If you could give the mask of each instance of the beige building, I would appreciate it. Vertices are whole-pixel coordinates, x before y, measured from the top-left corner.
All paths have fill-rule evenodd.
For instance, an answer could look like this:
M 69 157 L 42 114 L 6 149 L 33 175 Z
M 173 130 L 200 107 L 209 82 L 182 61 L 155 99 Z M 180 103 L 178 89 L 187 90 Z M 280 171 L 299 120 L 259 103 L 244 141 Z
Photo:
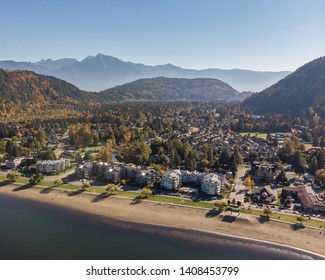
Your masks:
M 38 161 L 36 164 L 36 172 L 39 173 L 47 173 L 60 172 L 64 171 L 69 168 L 70 168 L 70 160 L 61 158 L 62 159 L 54 160 L 50 160 Z

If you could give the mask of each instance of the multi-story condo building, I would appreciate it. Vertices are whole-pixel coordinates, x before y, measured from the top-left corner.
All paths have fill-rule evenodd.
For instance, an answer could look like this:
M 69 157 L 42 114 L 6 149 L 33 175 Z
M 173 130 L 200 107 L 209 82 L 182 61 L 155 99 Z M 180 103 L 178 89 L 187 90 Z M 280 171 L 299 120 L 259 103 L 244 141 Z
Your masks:
M 50 160 L 38 161 L 36 164 L 36 172 L 38 173 L 51 174 L 49 173 L 60 172 L 64 171 L 69 168 L 70 168 L 70 160 L 68 159 L 60 158 L 62 159 L 54 160 Z
M 251 177 L 255 180 L 273 181 L 276 179 L 277 173 L 277 166 L 274 164 L 267 163 L 253 162 L 251 171 L 252 175 Z
M 156 169 L 146 169 L 148 168 L 143 169 L 139 166 L 132 165 L 116 164 L 111 164 L 99 162 L 95 162 L 87 165 L 77 165 L 75 173 L 79 178 L 92 177 L 101 177 L 108 182 L 115 183 L 119 183 L 121 179 L 129 179 L 134 180 L 139 185 L 146 185 L 151 184 L 155 182 L 159 173 Z
M 166 189 L 170 190 L 174 189 L 178 189 L 178 186 L 182 183 L 189 183 L 194 184 L 200 187 L 202 192 L 209 195 L 216 195 L 220 194 L 220 193 L 225 181 L 225 175 L 219 174 L 219 175 L 212 173 L 206 173 L 194 171 L 193 172 L 189 171 L 182 170 L 168 170 L 162 177 L 161 182 L 161 186 Z
M 201 191 L 209 195 L 215 195 L 220 194 L 222 186 L 223 186 L 225 179 L 225 175 L 219 174 L 221 175 L 213 174 L 215 173 L 204 174 L 203 179 L 201 185 Z
M 160 185 L 164 188 L 168 190 L 173 190 L 178 189 L 179 185 L 181 181 L 181 174 L 180 170 L 169 170 L 163 174 L 161 180 Z

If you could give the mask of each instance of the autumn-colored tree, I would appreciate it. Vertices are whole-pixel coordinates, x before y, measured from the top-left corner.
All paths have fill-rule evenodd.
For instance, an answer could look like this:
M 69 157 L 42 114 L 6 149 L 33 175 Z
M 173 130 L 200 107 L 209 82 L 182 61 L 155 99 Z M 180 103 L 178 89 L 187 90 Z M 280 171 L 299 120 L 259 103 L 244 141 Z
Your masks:
M 44 175 L 41 173 L 36 173 L 38 174 L 34 174 L 30 177 L 29 182 L 34 185 L 35 185 L 39 183 L 44 179 Z
M 62 185 L 63 183 L 63 181 L 61 179 L 57 179 L 53 181 L 53 184 L 56 186 Z
M 118 189 L 116 186 L 117 185 L 112 184 L 108 184 L 106 188 L 106 191 L 110 194 L 116 194 L 116 193 Z
M 85 191 L 89 191 L 91 187 L 91 186 L 89 182 L 83 182 L 82 185 L 82 190 Z
M 250 176 L 247 176 L 244 181 L 243 184 L 248 188 L 250 188 L 252 183 L 252 180 Z
M 272 210 L 269 208 L 264 208 L 263 213 L 265 215 L 268 217 L 270 217 L 268 216 L 272 214 Z
M 10 172 L 8 173 L 7 174 L 7 180 L 12 182 L 16 182 L 16 181 L 20 176 L 20 174 L 18 173 Z
M 142 198 L 146 198 L 150 196 L 151 194 L 152 196 L 152 190 L 149 188 L 143 188 L 141 192 L 141 194 Z
M 296 220 L 301 223 L 299 224 L 302 225 L 304 221 L 305 222 L 306 221 L 305 216 L 304 218 L 301 214 L 300 216 L 296 216 Z
M 225 201 L 215 201 L 214 204 L 215 208 L 219 211 L 221 212 L 225 211 L 228 207 L 228 203 Z

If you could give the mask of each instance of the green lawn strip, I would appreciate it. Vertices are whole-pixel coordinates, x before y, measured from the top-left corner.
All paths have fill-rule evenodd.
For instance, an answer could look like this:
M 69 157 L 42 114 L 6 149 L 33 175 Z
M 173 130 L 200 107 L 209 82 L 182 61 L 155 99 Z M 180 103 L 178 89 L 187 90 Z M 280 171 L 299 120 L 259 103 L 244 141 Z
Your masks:
M 7 177 L 3 175 L 0 175 L 0 181 L 6 181 L 7 179 Z
M 267 137 L 267 133 L 253 132 L 243 132 L 238 134 L 242 135 L 240 136 L 245 136 L 249 134 L 250 134 L 250 137 L 257 136 L 258 138 L 262 138 L 266 139 Z
M 280 206 L 284 206 L 281 202 L 281 196 L 282 190 L 276 190 L 277 194 L 277 196 L 276 205 Z
M 270 218 L 275 220 L 287 222 L 295 224 L 298 223 L 295 215 L 288 215 L 275 212 L 274 212 L 269 215 Z M 308 218 L 303 224 L 303 225 L 308 226 L 319 228 L 321 227 L 325 229 L 325 221 L 323 221 L 312 219 L 308 220 Z M 258 216 L 263 215 L 263 211 L 262 210 L 252 209 L 241 209 L 241 213 Z

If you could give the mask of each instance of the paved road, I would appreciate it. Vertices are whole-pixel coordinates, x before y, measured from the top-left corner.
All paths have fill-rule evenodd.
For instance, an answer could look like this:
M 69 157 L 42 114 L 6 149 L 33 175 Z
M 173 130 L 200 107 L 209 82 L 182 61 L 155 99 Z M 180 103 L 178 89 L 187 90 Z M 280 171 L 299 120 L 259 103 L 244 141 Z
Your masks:
M 245 192 L 246 188 L 244 184 L 243 186 L 244 176 L 246 172 L 249 168 L 239 168 L 238 170 L 237 177 L 234 188 L 230 195 L 230 200 L 236 199 L 234 200 L 243 202 L 244 200 Z

